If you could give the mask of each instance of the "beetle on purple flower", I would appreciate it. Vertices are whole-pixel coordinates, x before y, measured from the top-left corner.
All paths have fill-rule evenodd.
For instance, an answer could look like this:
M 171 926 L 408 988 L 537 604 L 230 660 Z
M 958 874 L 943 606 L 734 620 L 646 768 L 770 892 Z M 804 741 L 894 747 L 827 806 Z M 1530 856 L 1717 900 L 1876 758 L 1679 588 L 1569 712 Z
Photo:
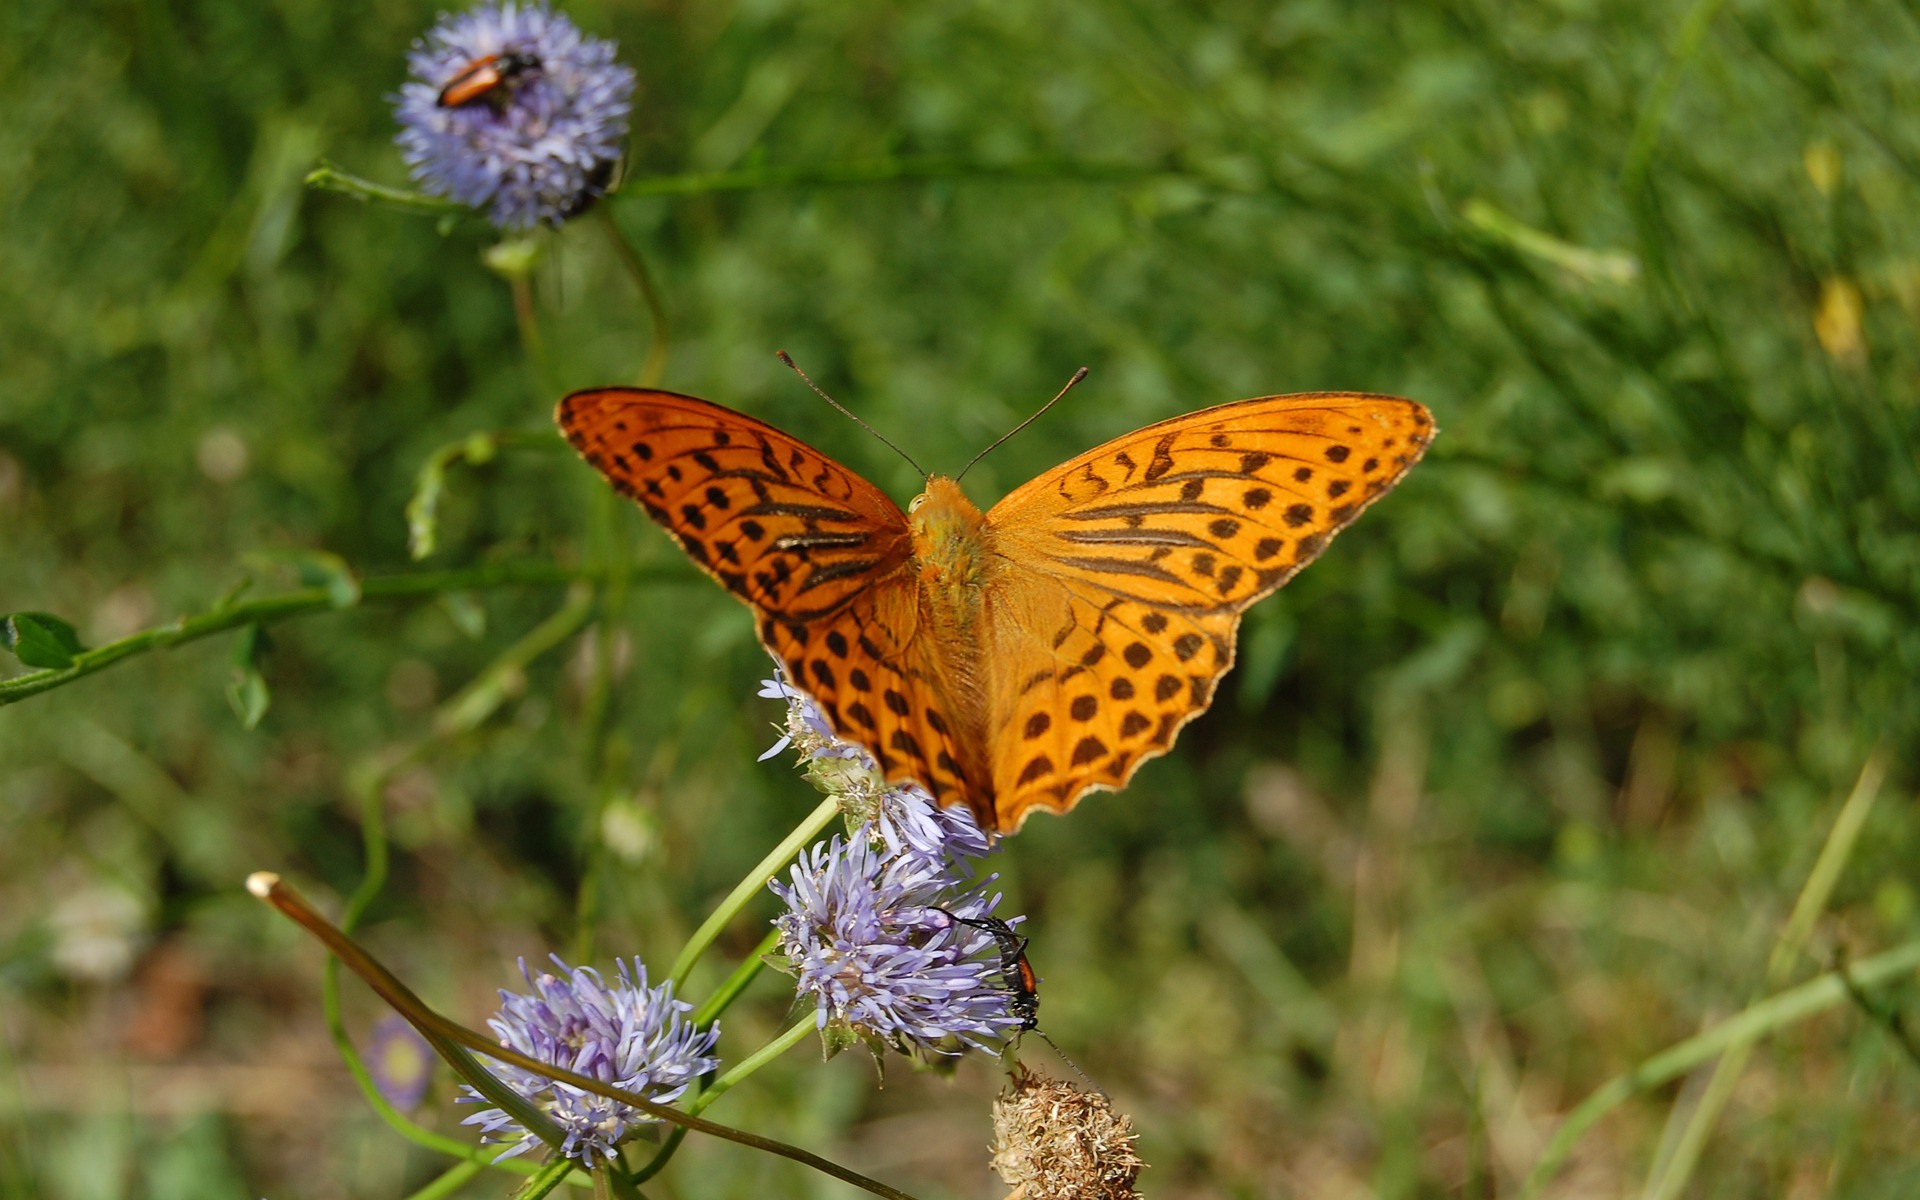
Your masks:
M 408 56 L 413 80 L 403 85 L 395 101 L 402 154 L 423 190 L 487 211 L 490 220 L 504 230 L 526 230 L 543 223 L 556 226 L 585 209 L 604 192 L 620 154 L 635 84 L 634 71 L 614 60 L 615 44 L 583 34 L 568 18 L 540 5 L 494 0 L 462 14 L 443 16 Z

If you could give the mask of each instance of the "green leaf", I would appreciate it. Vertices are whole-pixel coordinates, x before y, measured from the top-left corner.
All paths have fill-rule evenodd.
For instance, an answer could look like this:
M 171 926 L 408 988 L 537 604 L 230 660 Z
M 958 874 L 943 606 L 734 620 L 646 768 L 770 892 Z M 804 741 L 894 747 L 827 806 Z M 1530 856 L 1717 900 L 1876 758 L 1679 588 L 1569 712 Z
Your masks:
M 487 431 L 475 431 L 464 438 L 438 448 L 423 461 L 417 473 L 414 491 L 405 508 L 408 525 L 409 552 L 414 561 L 421 561 L 430 556 L 437 547 L 439 503 L 444 493 L 448 470 L 461 460 L 476 466 L 491 462 L 500 449 L 500 436 Z
M 260 624 L 250 624 L 242 630 L 236 643 L 232 663 L 232 675 L 226 689 L 226 695 L 230 705 L 244 728 L 250 731 L 257 727 L 269 708 L 271 698 L 269 689 L 258 662 L 270 648 L 270 641 Z
M 249 565 L 263 567 L 292 566 L 299 584 L 310 587 L 325 587 L 332 607 L 339 609 L 354 607 L 361 601 L 361 588 L 359 580 L 345 560 L 338 555 L 324 550 L 299 549 L 256 552 L 246 556 Z
M 25 665 L 38 668 L 63 669 L 73 665 L 73 658 L 85 649 L 71 623 L 55 615 L 42 612 L 20 612 L 7 615 L 0 624 L 0 641 Z
M 829 1022 L 821 1031 L 823 1058 L 829 1060 L 848 1048 L 862 1044 L 862 1038 L 845 1021 L 835 1020 Z
M 437 602 L 458 631 L 470 639 L 477 640 L 485 634 L 487 625 L 486 611 L 471 593 L 457 591 L 442 593 Z

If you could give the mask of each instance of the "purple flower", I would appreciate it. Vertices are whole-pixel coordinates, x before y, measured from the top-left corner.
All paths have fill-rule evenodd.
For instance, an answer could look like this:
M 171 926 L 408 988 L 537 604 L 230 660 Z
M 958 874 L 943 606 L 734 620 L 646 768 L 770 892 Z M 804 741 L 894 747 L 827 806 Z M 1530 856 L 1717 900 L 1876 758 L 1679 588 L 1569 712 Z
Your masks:
M 382 1096 L 397 1109 L 409 1112 L 419 1107 L 425 1096 L 436 1060 L 428 1043 L 403 1017 L 389 1013 L 374 1025 L 366 1063 Z
M 953 867 L 916 853 L 890 854 L 870 838 L 856 836 L 850 842 L 837 837 L 803 852 L 790 874 L 791 884 L 770 884 L 788 910 L 775 920 L 787 969 L 795 976 L 799 995 L 815 999 L 818 1023 L 830 1053 L 862 1040 L 877 1053 L 888 1047 L 930 1059 L 956 1056 L 969 1047 L 990 1051 L 1023 1028 L 1000 968 L 997 945 L 990 933 L 955 918 L 977 920 L 989 916 L 1001 897 L 984 894 L 994 877 L 964 887 Z
M 765 762 L 792 746 L 797 746 L 803 761 L 821 758 L 842 759 L 859 764 L 872 771 L 878 771 L 876 760 L 862 746 L 840 739 L 814 698 L 782 678 L 762 680 L 758 697 L 783 700 L 789 706 L 783 736 L 758 759 Z
M 917 854 L 937 867 L 952 859 L 962 871 L 966 860 L 983 857 L 991 851 L 990 839 L 963 805 L 941 806 L 919 785 L 910 781 L 887 784 L 873 756 L 862 746 L 839 737 L 814 699 L 783 678 L 763 680 L 758 696 L 786 701 L 788 709 L 784 735 L 760 758 L 762 762 L 794 746 L 810 776 L 821 789 L 838 796 L 851 824 L 867 826 L 870 836 L 884 846 L 888 855 Z
M 618 962 L 618 980 L 609 986 L 593 968 L 570 968 L 555 955 L 560 974 L 532 975 L 523 959 L 520 966 L 533 994 L 502 993 L 502 1010 L 488 1023 L 503 1045 L 665 1104 L 677 1100 L 697 1078 L 717 1068 L 719 1059 L 710 1055 L 719 1033 L 717 1022 L 702 1030 L 683 1018 L 692 1006 L 673 999 L 671 982 L 650 989 L 644 964 Z M 566 1135 L 561 1153 L 591 1168 L 595 1154 L 610 1162 L 633 1127 L 656 1120 L 633 1107 L 508 1065 L 495 1065 L 495 1072 L 504 1082 L 550 1116 Z M 501 1157 L 510 1157 L 540 1143 L 501 1109 L 489 1108 L 462 1122 L 481 1126 L 488 1141 L 515 1142 Z M 484 1100 L 468 1087 L 468 1102 Z
M 569 19 L 538 3 L 491 0 L 461 15 L 444 15 L 408 55 L 412 78 L 394 99 L 402 154 L 423 190 L 487 211 L 495 226 L 522 231 L 543 222 L 556 225 L 583 210 L 604 191 L 625 137 L 635 79 L 633 70 L 614 61 L 614 43 L 582 34 Z

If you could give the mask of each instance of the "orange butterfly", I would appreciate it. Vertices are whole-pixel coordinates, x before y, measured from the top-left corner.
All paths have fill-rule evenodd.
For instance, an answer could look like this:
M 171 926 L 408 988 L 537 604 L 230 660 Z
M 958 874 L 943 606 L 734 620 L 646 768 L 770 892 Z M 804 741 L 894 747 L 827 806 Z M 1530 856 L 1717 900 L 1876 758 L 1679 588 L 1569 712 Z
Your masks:
M 1420 458 L 1435 431 L 1430 412 L 1411 400 L 1355 393 L 1316 393 L 1245 400 L 1166 420 L 1113 440 L 1026 483 L 983 515 L 948 477 L 934 476 L 904 514 L 882 491 L 806 444 L 758 420 L 699 399 L 657 390 L 606 388 L 575 392 L 560 403 L 556 417 L 569 442 L 622 493 L 638 501 L 699 566 L 755 611 L 761 640 L 818 701 L 838 732 L 872 751 L 889 780 L 916 779 L 943 804 L 965 803 L 989 831 L 1013 833 L 1035 807 L 1064 813 L 1088 790 L 1122 788 L 1140 764 L 1169 750 L 1180 728 L 1204 710 L 1233 659 L 1240 613 L 1287 581 Z

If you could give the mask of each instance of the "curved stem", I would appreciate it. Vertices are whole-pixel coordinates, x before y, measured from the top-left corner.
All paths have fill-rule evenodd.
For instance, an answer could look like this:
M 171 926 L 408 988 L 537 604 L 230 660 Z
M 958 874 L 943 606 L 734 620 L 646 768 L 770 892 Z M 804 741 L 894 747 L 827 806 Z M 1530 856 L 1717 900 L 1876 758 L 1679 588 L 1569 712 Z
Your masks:
M 766 966 L 763 956 L 771 952 L 779 942 L 778 930 L 771 930 L 711 997 L 696 1009 L 691 1019 L 695 1025 L 704 1025 L 718 1018 Z
M 543 1165 L 514 1196 L 511 1200 L 537 1200 L 549 1194 L 562 1182 L 577 1177 L 572 1164 L 569 1160 L 556 1156 Z M 590 1178 L 586 1180 L 587 1186 L 593 1186 Z
M 468 1181 L 486 1169 L 486 1163 L 469 1160 L 456 1164 L 431 1181 L 408 1196 L 405 1200 L 437 1200 L 453 1194 Z
M 793 1145 L 699 1118 L 641 1095 L 516 1051 L 446 1018 L 431 1008 L 387 969 L 270 872 L 257 872 L 246 881 L 249 891 L 307 930 L 428 1039 L 471 1082 L 468 1071 L 475 1068 L 470 1051 L 640 1110 L 653 1118 L 793 1160 L 888 1200 L 915 1200 L 911 1195 Z M 482 1089 L 487 1098 L 512 1113 L 527 1106 L 509 1091 L 507 1100 L 498 1099 L 491 1090 Z M 539 1123 L 526 1126 L 544 1137 L 547 1119 L 537 1111 L 532 1114 Z M 490 1074 L 479 1068 L 478 1077 L 499 1084 Z
M 730 171 L 630 178 L 609 199 L 622 200 L 645 196 L 680 196 L 822 186 L 854 186 L 944 179 L 1125 181 L 1180 174 L 1161 165 L 1057 158 L 999 162 L 929 157 L 888 159 L 854 163 L 784 167 L 763 166 Z
M 410 557 L 416 562 L 432 556 L 437 546 L 439 503 L 445 489 L 448 471 L 459 462 L 478 467 L 492 461 L 501 449 L 530 448 L 544 450 L 566 450 L 567 444 L 552 428 L 540 430 L 476 431 L 436 448 L 422 462 L 416 473 L 414 490 L 405 507 Z
M 718 1079 L 710 1088 L 690 1100 L 684 1108 L 687 1113 L 697 1115 L 726 1091 L 793 1047 L 817 1029 L 817 1020 L 809 1017 L 799 1021 Z M 677 1127 L 667 1138 L 653 1158 L 633 1174 L 635 1184 L 646 1182 L 667 1165 L 685 1138 L 686 1129 Z
M 825 828 L 839 813 L 837 800 L 829 796 L 791 833 L 750 871 L 694 933 L 672 966 L 669 975 L 677 991 L 681 990 L 691 969 L 723 929 L 754 895 Z
M 852 163 L 782 167 L 764 166 L 731 171 L 680 174 L 628 179 L 607 201 L 646 196 L 686 196 L 800 187 L 853 186 L 946 179 L 1003 180 L 1068 180 L 1120 182 L 1192 174 L 1160 164 L 1054 158 L 992 162 L 955 158 L 924 157 L 884 159 Z M 438 217 L 461 214 L 478 217 L 476 212 L 458 203 L 376 183 L 323 162 L 305 177 L 306 186 L 366 202 L 383 203 Z
M 728 1090 L 783 1054 L 817 1031 L 819 1022 L 810 1014 L 795 1023 L 774 1039 L 721 1076 L 712 1086 L 688 1103 L 685 1110 L 690 1114 L 698 1114 Z
M 336 592 L 320 585 L 251 601 L 225 605 L 73 655 L 72 665 L 28 672 L 0 682 L 0 707 L 64 685 L 131 657 L 159 649 L 170 648 L 251 624 L 266 625 L 313 613 L 341 609 Z M 359 602 L 397 600 L 510 585 L 556 585 L 604 578 L 604 570 L 538 562 L 507 562 L 469 568 L 374 577 L 361 581 Z M 675 583 L 697 578 L 691 571 L 674 568 L 633 569 L 631 576 L 635 582 Z
M 1572 1111 L 1555 1132 L 1525 1182 L 1521 1196 L 1536 1197 L 1556 1173 L 1577 1141 L 1608 1112 L 1636 1095 L 1657 1088 L 1717 1056 L 1734 1045 L 1762 1037 L 1848 1000 L 1848 985 L 1837 974 L 1831 972 L 1751 1006 L 1727 1020 L 1648 1059 L 1634 1069 L 1607 1082 Z M 1920 940 L 1915 940 L 1852 965 L 1847 980 L 1863 990 L 1920 968 Z
M 617 258 L 635 282 L 647 307 L 651 323 L 648 350 L 637 380 L 641 387 L 654 387 L 663 376 L 671 339 L 670 326 L 664 305 L 649 268 L 637 249 L 621 229 L 609 206 L 601 205 L 596 210 L 602 224 L 614 246 Z

